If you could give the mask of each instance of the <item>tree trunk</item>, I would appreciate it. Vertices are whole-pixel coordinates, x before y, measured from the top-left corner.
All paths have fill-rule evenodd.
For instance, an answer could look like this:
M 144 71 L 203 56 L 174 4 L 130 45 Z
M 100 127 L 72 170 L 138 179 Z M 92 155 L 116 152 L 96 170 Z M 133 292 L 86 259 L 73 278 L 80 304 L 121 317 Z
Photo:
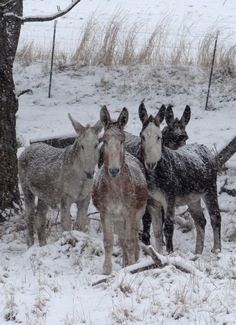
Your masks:
M 13 77 L 13 64 L 17 49 L 21 26 L 21 22 L 19 21 L 3 17 L 3 12 L 6 11 L 21 15 L 23 10 L 23 0 L 17 0 L 3 7 L 8 1 L 0 0 L 0 217 L 9 215 L 12 210 L 16 210 L 20 203 L 20 199 L 18 187 L 17 153 L 16 130 L 16 113 L 18 109 L 18 101 L 15 92 L 15 87 Z

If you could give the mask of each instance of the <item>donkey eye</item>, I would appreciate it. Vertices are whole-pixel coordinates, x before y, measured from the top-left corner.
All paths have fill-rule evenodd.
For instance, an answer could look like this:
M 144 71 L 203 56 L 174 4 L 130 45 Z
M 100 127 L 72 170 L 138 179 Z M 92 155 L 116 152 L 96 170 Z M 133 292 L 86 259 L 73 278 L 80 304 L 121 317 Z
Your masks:
M 95 144 L 94 147 L 96 150 L 98 146 L 98 144 Z
M 142 135 L 141 134 L 141 138 L 144 142 L 145 141 L 145 137 Z
M 81 144 L 81 149 L 85 150 L 84 149 L 84 146 L 82 145 Z
M 157 136 L 157 141 L 158 141 L 162 138 L 160 136 Z

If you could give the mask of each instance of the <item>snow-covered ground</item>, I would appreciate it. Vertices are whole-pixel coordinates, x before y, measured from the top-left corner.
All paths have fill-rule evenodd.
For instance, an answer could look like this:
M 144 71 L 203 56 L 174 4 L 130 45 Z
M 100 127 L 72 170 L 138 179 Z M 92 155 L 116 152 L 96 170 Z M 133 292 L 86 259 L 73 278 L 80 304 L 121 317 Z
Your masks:
M 222 252 L 216 256 L 210 252 L 212 245 L 212 231 L 207 213 L 207 222 L 204 254 L 194 261 L 195 231 L 184 233 L 176 225 L 174 237 L 175 252 L 171 256 L 182 256 L 184 263 L 194 267 L 194 274 L 185 273 L 171 265 L 162 268 L 138 273 L 133 275 L 121 269 L 120 248 L 115 244 L 113 257 L 114 275 L 107 283 L 92 287 L 92 283 L 102 278 L 103 249 L 102 236 L 99 221 L 91 219 L 89 233 L 85 234 L 75 231 L 62 233 L 58 220 L 57 211 L 50 211 L 49 216 L 48 245 L 40 248 L 37 243 L 29 249 L 26 245 L 25 232 L 25 223 L 22 215 L 15 216 L 10 220 L 0 224 L 0 324 L 48 325 L 61 324 L 66 325 L 89 324 L 93 325 L 128 324 L 236 324 L 236 198 L 220 192 L 219 201 L 222 212 Z M 180 116 L 186 104 L 191 105 L 192 117 L 187 129 L 190 143 L 196 142 L 205 144 L 214 150 L 218 150 L 228 143 L 232 137 L 236 135 L 236 79 L 215 72 L 211 93 L 210 103 L 211 111 L 204 111 L 208 77 L 207 72 L 194 67 L 163 67 L 137 66 L 108 68 L 104 67 L 64 68 L 64 70 L 55 72 L 53 79 L 52 98 L 48 99 L 48 63 L 36 63 L 29 66 L 15 65 L 15 78 L 17 90 L 32 88 L 33 92 L 20 97 L 17 118 L 17 136 L 23 147 L 28 145 L 30 139 L 74 133 L 67 115 L 68 111 L 83 124 L 92 123 L 98 120 L 101 105 L 106 104 L 115 117 L 124 105 L 129 109 L 130 115 L 127 130 L 138 134 L 141 127 L 137 112 L 140 101 L 144 98 L 148 111 L 154 114 L 161 104 L 173 104 L 176 116 Z M 235 1 L 198 1 L 198 5 L 193 1 L 185 0 L 175 10 L 178 18 L 187 7 L 199 13 L 199 17 L 204 17 L 204 7 L 211 17 L 224 15 L 234 16 Z M 149 12 L 153 15 L 153 6 L 156 1 L 127 1 L 119 1 L 121 8 L 129 9 L 136 18 L 141 19 L 136 12 Z M 219 175 L 218 184 L 219 191 L 227 178 L 229 188 L 236 188 L 236 155 L 227 164 L 228 170 Z M 45 1 L 33 1 L 25 0 L 26 13 L 36 13 L 36 9 L 42 5 L 42 14 L 45 14 Z M 88 16 L 86 2 L 92 10 L 96 9 L 97 2 L 83 0 L 81 4 L 81 17 Z M 117 6 L 118 1 L 113 0 L 100 2 L 107 6 L 99 8 L 101 15 Z M 160 14 L 172 6 L 175 1 L 160 1 Z M 61 3 L 62 8 L 66 1 L 49 1 L 47 10 L 54 10 L 56 3 Z M 150 260 L 143 253 L 140 260 L 141 264 Z M 233 28 L 230 18 L 228 28 Z M 95 211 L 91 203 L 89 211 Z M 75 206 L 71 212 L 75 216 Z M 75 11 L 71 17 L 77 17 Z M 94 219 L 100 216 L 95 214 Z

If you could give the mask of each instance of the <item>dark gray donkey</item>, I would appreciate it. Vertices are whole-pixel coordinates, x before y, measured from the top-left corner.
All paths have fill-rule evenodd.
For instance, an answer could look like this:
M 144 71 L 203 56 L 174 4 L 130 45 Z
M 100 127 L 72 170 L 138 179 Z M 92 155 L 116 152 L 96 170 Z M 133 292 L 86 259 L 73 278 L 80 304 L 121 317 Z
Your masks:
M 188 140 L 188 136 L 186 130 L 186 126 L 189 122 L 191 117 L 191 110 L 189 106 L 187 104 L 181 118 L 180 119 L 176 118 L 174 118 L 174 114 L 173 112 L 172 105 L 168 105 L 168 106 L 165 113 L 165 120 L 167 124 L 167 126 L 162 130 L 162 134 L 163 144 L 167 147 L 175 150 L 185 145 L 187 140 Z
M 84 230 L 88 224 L 87 211 L 89 205 L 95 167 L 98 159 L 98 135 L 102 128 L 100 120 L 92 127 L 88 125 L 85 127 L 68 115 L 78 136 L 73 144 L 64 149 L 56 148 L 43 143 L 39 143 L 33 144 L 26 148 L 19 158 L 19 176 L 25 200 L 25 212 L 28 229 L 27 243 L 30 247 L 34 242 L 34 219 L 37 217 L 36 227 L 40 246 L 45 245 L 46 241 L 45 229 L 46 225 L 46 217 L 49 206 L 54 207 L 59 203 L 61 207 L 61 223 L 64 230 L 71 230 L 70 208 L 72 203 L 79 202 L 79 212 L 77 216 L 76 225 L 77 229 Z M 35 201 L 35 197 L 38 197 L 38 203 L 36 208 Z
M 172 150 L 162 145 L 162 134 L 160 128 L 160 124 L 161 120 L 159 114 L 154 118 L 151 114 L 149 117 L 143 102 L 142 102 L 139 108 L 139 116 L 142 123 L 142 129 L 140 133 L 141 143 L 140 154 L 140 158 L 146 169 L 146 175 L 148 184 L 150 199 L 148 203 L 148 209 L 151 215 L 157 251 L 162 252 L 162 219 L 160 211 L 162 206 L 165 212 L 164 227 L 164 232 L 166 240 L 166 247 L 168 252 L 173 252 L 173 242 L 172 242 L 174 227 L 175 205 L 188 205 L 192 217 L 195 223 L 197 233 L 195 253 L 200 255 L 203 250 L 206 221 L 201 206 L 201 198 L 205 203 L 209 213 L 213 230 L 214 242 L 212 251 L 216 252 L 221 250 L 221 218 L 218 204 L 216 180 L 217 174 L 217 162 L 215 156 L 203 145 L 187 145 L 177 150 Z

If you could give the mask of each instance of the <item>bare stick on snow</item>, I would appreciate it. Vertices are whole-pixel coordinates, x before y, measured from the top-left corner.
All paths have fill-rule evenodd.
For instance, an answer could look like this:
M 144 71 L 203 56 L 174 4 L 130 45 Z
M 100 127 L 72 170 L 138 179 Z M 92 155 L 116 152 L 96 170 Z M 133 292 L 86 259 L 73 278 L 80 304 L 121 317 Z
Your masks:
M 33 92 L 32 89 L 26 89 L 24 90 L 23 90 L 17 93 L 16 95 L 18 98 L 23 95 L 27 93 L 30 94 L 34 93 Z
M 63 10 L 60 11 L 54 14 L 46 16 L 47 15 L 30 16 L 22 17 L 15 14 L 11 12 L 7 13 L 4 14 L 4 17 L 6 17 L 20 20 L 22 23 L 31 22 L 40 22 L 51 21 L 60 17 L 66 14 L 78 4 L 81 0 L 75 0 Z M 9 2 L 11 2 L 10 0 Z
M 125 268 L 121 269 L 120 273 L 125 271 L 130 273 L 133 274 L 151 269 L 158 268 L 163 268 L 168 265 L 172 265 L 174 266 L 179 270 L 183 272 L 192 274 L 194 275 L 201 274 L 201 272 L 195 268 L 193 264 L 188 261 L 184 260 L 183 258 L 179 257 L 164 256 L 158 253 L 151 245 L 147 246 L 143 244 L 141 244 L 141 245 L 148 255 L 152 258 L 153 262 L 148 261 L 145 263 L 138 263 L 128 266 Z M 114 278 L 116 278 L 114 274 L 111 275 L 106 277 L 96 282 L 92 283 L 92 286 L 95 286 L 104 283 L 108 282 Z

